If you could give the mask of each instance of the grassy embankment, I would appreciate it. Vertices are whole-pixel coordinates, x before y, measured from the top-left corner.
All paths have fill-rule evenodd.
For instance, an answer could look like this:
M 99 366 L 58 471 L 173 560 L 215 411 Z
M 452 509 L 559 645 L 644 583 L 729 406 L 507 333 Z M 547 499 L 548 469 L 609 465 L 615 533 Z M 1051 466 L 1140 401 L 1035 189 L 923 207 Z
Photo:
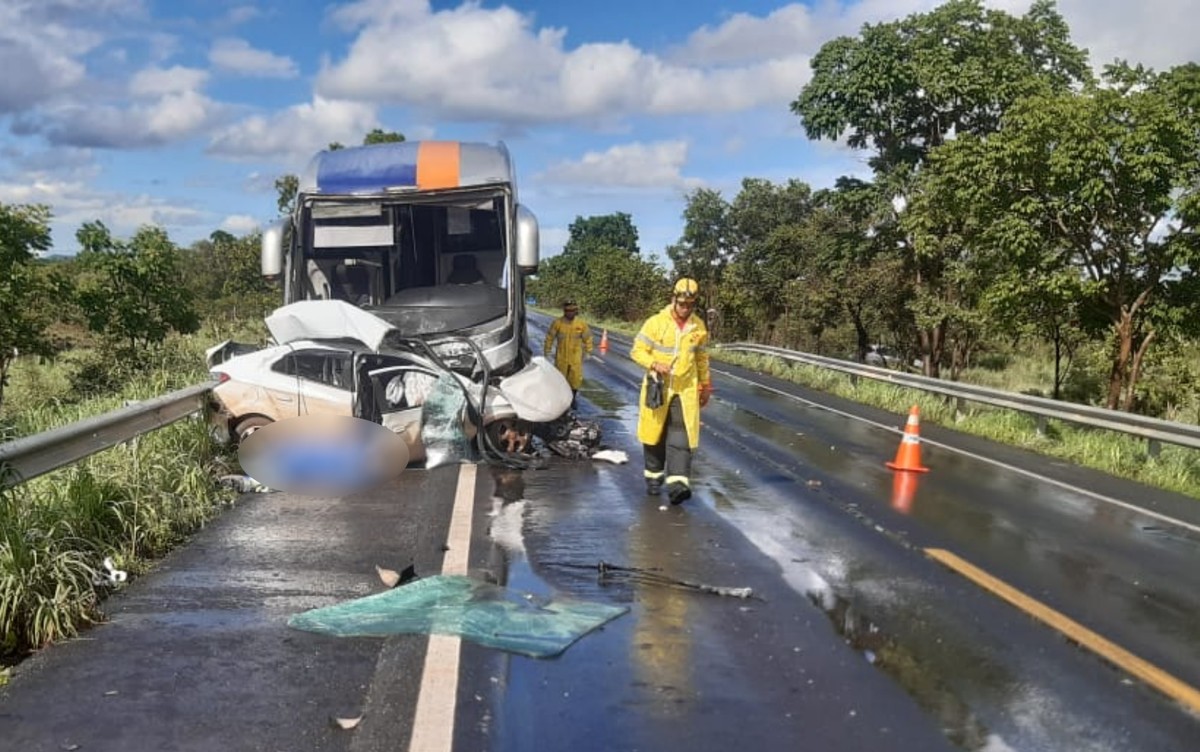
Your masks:
M 106 557 L 135 577 L 236 498 L 216 483 L 218 476 L 236 470 L 236 457 L 213 440 L 204 420 L 198 417 L 186 419 L 0 493 L 0 665 L 11 664 L 30 651 L 75 634 L 82 628 L 102 618 L 99 605 L 109 586 L 96 584 Z M 173 338 L 137 369 L 124 369 L 118 364 L 104 362 L 104 352 L 84 347 L 46 364 L 24 358 L 15 365 L 0 417 L 0 436 L 5 440 L 45 431 L 121 407 L 127 401 L 151 398 L 208 379 L 203 349 L 236 333 L 251 342 L 259 337 L 254 327 L 226 327 L 221 331 L 211 325 L 193 336 Z

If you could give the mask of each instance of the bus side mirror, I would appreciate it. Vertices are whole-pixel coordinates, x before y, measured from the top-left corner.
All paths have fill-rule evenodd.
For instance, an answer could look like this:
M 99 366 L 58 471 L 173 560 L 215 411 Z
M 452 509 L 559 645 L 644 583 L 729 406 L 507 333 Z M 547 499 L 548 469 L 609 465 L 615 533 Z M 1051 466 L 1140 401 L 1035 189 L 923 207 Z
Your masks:
M 284 218 L 275 221 L 264 229 L 261 242 L 261 275 L 268 279 L 278 278 L 282 274 L 283 266 L 283 243 L 285 231 L 290 219 Z
M 531 275 L 536 273 L 539 261 L 539 230 L 537 220 L 533 213 L 522 205 L 518 205 L 516 211 L 516 262 L 521 275 Z

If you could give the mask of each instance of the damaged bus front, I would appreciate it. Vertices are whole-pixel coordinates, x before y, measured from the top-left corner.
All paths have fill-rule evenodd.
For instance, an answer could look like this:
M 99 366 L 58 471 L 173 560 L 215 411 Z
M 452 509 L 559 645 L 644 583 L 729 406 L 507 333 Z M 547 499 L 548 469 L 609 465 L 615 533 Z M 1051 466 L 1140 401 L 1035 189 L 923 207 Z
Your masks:
M 313 158 L 300 181 L 295 212 L 263 233 L 262 270 L 265 277 L 282 280 L 284 304 L 321 299 L 346 301 L 384 320 L 404 336 L 425 341 L 447 366 L 475 379 L 484 370 L 497 377 L 513 374 L 529 364 L 531 357 L 526 325 L 524 277 L 536 271 L 538 260 L 538 228 L 535 216 L 519 204 L 512 162 L 505 146 L 462 142 L 401 142 L 322 151 Z

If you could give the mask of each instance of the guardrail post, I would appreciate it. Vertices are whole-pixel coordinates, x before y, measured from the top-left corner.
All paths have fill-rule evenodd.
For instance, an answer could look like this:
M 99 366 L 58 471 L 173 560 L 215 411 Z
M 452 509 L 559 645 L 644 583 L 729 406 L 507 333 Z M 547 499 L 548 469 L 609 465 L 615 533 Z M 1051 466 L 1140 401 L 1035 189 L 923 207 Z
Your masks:
M 1161 450 L 1161 442 L 1156 439 L 1148 439 L 1147 447 L 1148 457 L 1155 459 L 1159 457 Z
M 1048 419 L 1043 415 L 1038 415 L 1036 418 L 1036 433 L 1039 438 L 1043 438 L 1047 436 Z
M 857 389 L 859 380 L 858 374 L 853 374 L 849 374 L 849 380 L 852 387 L 853 388 Z

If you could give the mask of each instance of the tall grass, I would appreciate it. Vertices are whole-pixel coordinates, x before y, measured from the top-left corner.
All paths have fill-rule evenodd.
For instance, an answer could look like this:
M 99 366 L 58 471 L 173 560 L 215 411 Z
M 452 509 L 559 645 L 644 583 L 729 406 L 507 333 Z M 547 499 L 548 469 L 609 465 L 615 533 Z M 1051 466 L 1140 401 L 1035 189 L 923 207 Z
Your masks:
M 109 556 L 116 567 L 137 576 L 215 515 L 235 496 L 217 485 L 216 478 L 237 469 L 236 457 L 225 447 L 214 442 L 203 416 L 192 416 L 67 467 L 0 492 L 0 663 L 12 663 L 28 652 L 69 636 L 102 618 L 99 605 L 110 587 L 100 575 L 103 560 Z M 4 416 L 9 436 L 37 433 L 117 408 L 128 400 L 148 399 L 207 378 L 202 350 L 216 342 L 201 336 L 172 339 L 141 366 L 143 370 L 114 393 L 87 399 L 57 393 L 35 394 L 26 390 L 72 378 L 64 363 L 24 364 L 16 392 L 26 402 L 22 409 L 6 409 Z

